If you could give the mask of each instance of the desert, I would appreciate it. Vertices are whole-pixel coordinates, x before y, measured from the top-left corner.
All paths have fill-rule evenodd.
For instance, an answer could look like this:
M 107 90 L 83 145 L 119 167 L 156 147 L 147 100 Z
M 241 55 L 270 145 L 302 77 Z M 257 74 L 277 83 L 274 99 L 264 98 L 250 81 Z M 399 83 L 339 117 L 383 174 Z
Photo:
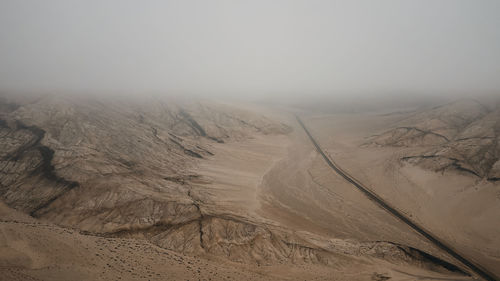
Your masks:
M 469 280 L 475 273 L 401 221 L 375 204 L 327 166 L 295 119 L 295 112 L 260 105 L 234 104 L 219 104 L 211 102 L 119 102 L 89 99 L 85 100 L 49 96 L 26 104 L 4 103 L 2 115 L 2 197 L 3 269 L 9 278 L 39 278 L 71 275 L 75 279 L 113 278 L 129 270 L 129 278 L 163 279 L 194 278 L 206 279 L 237 278 L 236 271 L 247 279 L 330 279 L 375 280 L 421 277 Z M 441 142 L 415 143 L 413 134 L 389 133 L 372 134 L 386 129 L 373 124 L 399 124 L 401 116 L 384 115 L 355 117 L 348 115 L 312 115 L 303 111 L 299 113 L 326 150 L 335 160 L 406 214 L 448 241 L 458 242 L 460 250 L 493 270 L 498 262 L 494 237 L 500 230 L 497 225 L 481 224 L 477 216 L 467 217 L 467 210 L 461 205 L 461 223 L 448 218 L 455 209 L 440 210 L 441 217 L 429 214 L 442 205 L 427 198 L 412 200 L 429 192 L 461 202 L 466 195 L 480 198 L 490 197 L 492 207 L 483 209 L 484 221 L 500 212 L 495 206 L 495 180 L 487 177 L 479 180 L 477 175 L 457 168 L 444 172 L 440 168 L 407 161 L 407 155 L 415 150 L 434 151 L 444 145 L 456 145 Z M 467 132 L 479 122 L 492 124 L 477 135 L 495 132 L 496 123 L 488 121 L 495 112 L 484 111 L 481 119 L 469 122 L 461 130 Z M 100 273 L 92 263 L 97 247 L 107 254 L 98 256 L 108 266 Z M 386 141 L 388 134 L 403 142 L 396 152 L 380 153 L 381 149 L 393 149 L 392 141 Z M 160 268 L 162 252 L 171 263 L 181 260 L 174 269 Z M 188 261 L 205 268 L 190 276 L 185 268 L 194 268 Z M 126 262 L 130 257 L 142 265 L 140 271 Z M 131 244 L 138 245 L 129 252 L 118 247 Z M 464 231 L 458 227 L 465 225 L 473 226 L 474 232 Z M 476 102 L 464 101 L 465 111 Z M 70 261 L 69 269 L 61 264 L 61 259 Z M 217 277 L 215 272 L 223 272 L 229 276 Z M 435 115 L 424 110 L 420 115 Z M 79 250 L 68 245 L 82 245 Z M 403 189 L 394 191 L 386 187 Z
M 0 0 L 0 281 L 168 280 L 177 281 L 225 280 L 352 281 L 469 280 L 500 281 L 500 1 L 298 0 L 213 0 L 209 1 L 59 0 L 29 1 Z

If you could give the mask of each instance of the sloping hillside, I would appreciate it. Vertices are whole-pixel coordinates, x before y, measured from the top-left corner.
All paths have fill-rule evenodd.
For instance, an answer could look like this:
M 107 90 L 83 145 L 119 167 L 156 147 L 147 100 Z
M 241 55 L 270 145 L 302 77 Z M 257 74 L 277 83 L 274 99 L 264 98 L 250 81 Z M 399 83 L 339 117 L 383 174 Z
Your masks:
M 371 137 L 366 145 L 390 146 L 414 148 L 420 148 L 417 154 L 413 149 L 408 155 L 401 158 L 402 161 L 421 166 L 437 172 L 453 171 L 465 173 L 478 177 L 494 181 L 499 179 L 500 157 L 499 135 L 500 129 L 500 110 L 498 106 L 491 110 L 475 101 L 466 100 L 452 103 L 416 113 L 396 123 L 394 128 L 375 136 Z

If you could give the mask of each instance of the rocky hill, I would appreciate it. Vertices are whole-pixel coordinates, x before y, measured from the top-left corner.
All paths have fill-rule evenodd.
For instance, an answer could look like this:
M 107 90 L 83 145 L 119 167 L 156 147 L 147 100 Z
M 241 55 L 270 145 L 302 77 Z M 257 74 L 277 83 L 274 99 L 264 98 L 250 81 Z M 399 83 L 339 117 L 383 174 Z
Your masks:
M 490 109 L 476 101 L 470 100 L 464 100 L 413 113 L 400 120 L 390 129 L 378 135 L 371 137 L 365 145 L 388 146 L 406 148 L 413 148 L 400 160 L 438 172 L 453 171 L 469 174 L 476 177 L 495 181 L 500 178 L 500 148 L 499 144 L 500 132 L 500 109 L 498 105 Z
M 62 225 L 66 225 L 93 232 L 108 233 L 166 225 L 185 223 L 199 217 L 200 212 L 186 188 L 185 181 L 196 179 L 196 175 L 189 174 L 189 167 L 196 165 L 196 160 L 211 156 L 210 145 L 214 142 L 223 142 L 248 137 L 250 132 L 275 133 L 286 133 L 289 128 L 243 111 L 236 113 L 223 106 L 207 104 L 188 104 L 168 103 L 134 104 L 69 99 L 50 97 L 29 104 L 3 106 L 1 116 L 1 195 L 8 205 L 40 218 L 45 218 Z

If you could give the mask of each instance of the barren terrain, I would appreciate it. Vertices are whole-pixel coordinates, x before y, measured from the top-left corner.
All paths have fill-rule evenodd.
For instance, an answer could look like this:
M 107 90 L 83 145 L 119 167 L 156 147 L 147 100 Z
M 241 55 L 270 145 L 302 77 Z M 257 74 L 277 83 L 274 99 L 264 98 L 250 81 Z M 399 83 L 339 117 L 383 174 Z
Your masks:
M 474 100 L 463 100 L 431 108 L 425 108 L 403 113 L 397 112 L 390 114 L 371 113 L 361 114 L 329 114 L 310 116 L 307 122 L 323 146 L 342 168 L 357 178 L 414 220 L 425 226 L 438 236 L 455 244 L 458 250 L 497 274 L 500 262 L 500 240 L 500 225 L 494 222 L 500 213 L 500 191 L 495 175 L 499 159 L 498 148 L 498 106 L 494 105 L 489 108 Z
M 0 248 L 0 269 L 4 280 L 89 280 L 315 280 L 472 280 L 474 273 L 368 199 L 328 167 L 295 120 L 291 110 L 264 105 L 173 100 L 138 101 L 47 96 L 36 100 L 20 101 L 3 100 L 0 109 L 1 170 L 0 175 Z M 492 271 L 499 262 L 498 226 L 493 223 L 499 215 L 496 146 L 481 141 L 497 138 L 495 125 L 491 135 L 477 130 L 498 120 L 492 112 L 466 105 L 451 109 L 451 113 L 467 111 L 467 123 L 457 121 L 401 131 L 401 121 L 407 129 L 418 121 L 434 120 L 433 114 L 412 116 L 315 114 L 300 112 L 328 152 L 343 166 L 420 223 L 430 228 Z M 444 168 L 408 158 L 417 153 L 436 153 L 442 158 L 457 160 Z M 479 142 L 463 148 L 465 138 L 477 138 Z M 451 153 L 458 150 L 465 154 L 461 159 Z

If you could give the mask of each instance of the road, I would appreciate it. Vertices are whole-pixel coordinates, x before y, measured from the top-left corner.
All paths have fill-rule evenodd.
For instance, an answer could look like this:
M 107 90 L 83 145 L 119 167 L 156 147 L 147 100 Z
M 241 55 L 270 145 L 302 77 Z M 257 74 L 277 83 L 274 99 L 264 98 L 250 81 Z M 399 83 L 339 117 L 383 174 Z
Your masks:
M 365 186 L 360 182 L 343 170 L 328 156 L 325 153 L 302 121 L 299 116 L 296 116 L 297 121 L 304 130 L 320 155 L 321 155 L 329 166 L 337 173 L 359 190 L 371 200 L 373 201 L 382 208 L 399 219 L 417 232 L 422 235 L 435 245 L 445 251 L 471 270 L 486 280 L 491 281 L 500 281 L 500 278 L 499 278 L 474 261 L 465 257 L 446 243 L 418 224 L 412 221 L 401 212 L 396 209 L 370 189 Z

